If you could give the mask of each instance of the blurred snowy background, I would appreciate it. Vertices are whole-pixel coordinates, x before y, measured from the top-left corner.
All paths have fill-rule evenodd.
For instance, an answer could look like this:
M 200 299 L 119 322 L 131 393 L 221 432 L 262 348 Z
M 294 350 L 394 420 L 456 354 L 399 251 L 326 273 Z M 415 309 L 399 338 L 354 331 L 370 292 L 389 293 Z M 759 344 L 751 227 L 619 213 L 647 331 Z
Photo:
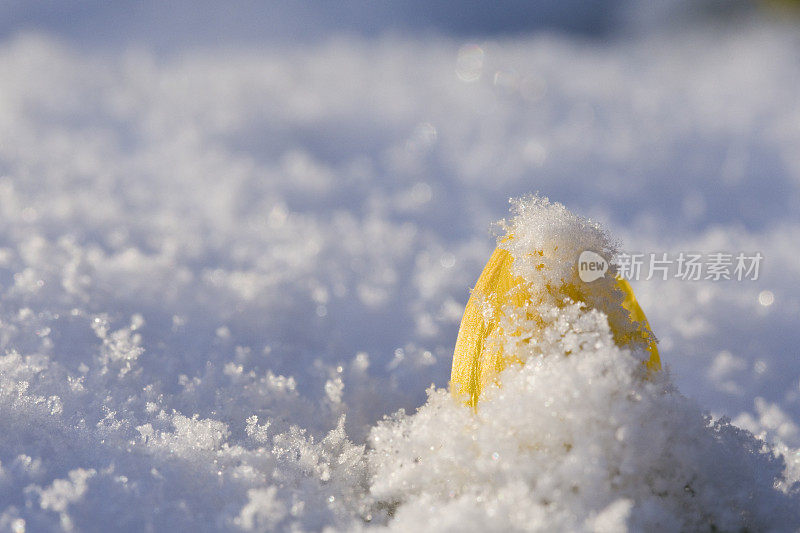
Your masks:
M 640 281 L 633 283 L 678 388 L 715 416 L 729 416 L 741 427 L 800 446 L 800 28 L 792 6 L 784 2 L 557 0 L 494 2 L 178 2 L 67 2 L 0 0 L 0 528 L 101 530 L 112 521 L 121 530 L 182 528 L 219 529 L 285 527 L 294 520 L 307 529 L 353 526 L 326 483 L 326 462 L 350 440 L 360 446 L 374 422 L 401 408 L 411 412 L 425 402 L 427 386 L 446 387 L 458 324 L 470 289 L 494 246 L 489 224 L 507 215 L 509 197 L 536 191 L 606 225 L 629 252 L 761 252 L 765 258 L 757 282 Z M 336 487 L 362 487 L 365 479 L 338 479 Z M 345 427 L 321 442 L 345 412 Z

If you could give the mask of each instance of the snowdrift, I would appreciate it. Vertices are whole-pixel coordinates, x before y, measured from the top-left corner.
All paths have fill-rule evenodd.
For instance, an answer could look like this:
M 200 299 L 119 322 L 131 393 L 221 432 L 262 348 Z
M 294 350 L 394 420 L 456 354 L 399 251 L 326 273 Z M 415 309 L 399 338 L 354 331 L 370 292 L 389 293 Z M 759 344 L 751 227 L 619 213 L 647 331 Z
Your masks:
M 515 216 L 505 230 L 515 236 L 510 245 L 516 272 L 539 297 L 507 312 L 495 342 L 503 345 L 506 357 L 523 363 L 509 365 L 483 394 L 475 414 L 442 391 L 430 391 L 429 402 L 413 415 L 382 422 L 370 435 L 371 494 L 392 513 L 391 527 L 406 531 L 430 528 L 437 530 L 594 531 L 687 531 L 790 530 L 798 526 L 800 486 L 787 478 L 785 460 L 769 446 L 726 420 L 713 420 L 672 386 L 667 371 L 648 372 L 643 364 L 649 355 L 641 343 L 622 348 L 615 343 L 607 315 L 596 307 L 618 308 L 603 300 L 614 280 L 587 286 L 584 299 L 597 307 L 574 301 L 560 291 L 537 288 L 578 285 L 577 257 L 586 248 L 614 254 L 614 246 L 597 226 L 544 199 L 535 197 L 515 202 Z M 544 257 L 529 253 L 544 249 Z

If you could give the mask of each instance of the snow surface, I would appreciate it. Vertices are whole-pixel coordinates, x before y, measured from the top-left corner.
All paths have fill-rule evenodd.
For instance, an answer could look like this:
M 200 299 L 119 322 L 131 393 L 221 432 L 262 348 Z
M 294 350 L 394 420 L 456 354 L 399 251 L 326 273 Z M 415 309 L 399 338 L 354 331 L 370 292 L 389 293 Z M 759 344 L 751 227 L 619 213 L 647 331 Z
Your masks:
M 133 45 L 93 49 L 56 31 L 5 32 L 0 49 L 0 530 L 120 530 L 410 529 L 651 530 L 698 529 L 798 530 L 800 467 L 800 216 L 800 66 L 795 55 L 800 36 L 795 26 L 751 16 L 722 24 L 652 29 L 603 40 L 554 32 L 475 39 L 443 33 L 331 37 L 297 46 L 208 42 L 164 53 Z M 495 245 L 488 227 L 508 213 L 508 199 L 538 190 L 577 213 L 601 221 L 627 252 L 761 252 L 765 258 L 758 281 L 637 281 L 633 286 L 658 338 L 667 373 L 647 381 L 634 354 L 614 347 L 603 315 L 572 306 L 543 308 L 553 339 L 527 366 L 504 372 L 502 389 L 490 389 L 476 416 L 445 394 L 458 323 L 470 288 Z

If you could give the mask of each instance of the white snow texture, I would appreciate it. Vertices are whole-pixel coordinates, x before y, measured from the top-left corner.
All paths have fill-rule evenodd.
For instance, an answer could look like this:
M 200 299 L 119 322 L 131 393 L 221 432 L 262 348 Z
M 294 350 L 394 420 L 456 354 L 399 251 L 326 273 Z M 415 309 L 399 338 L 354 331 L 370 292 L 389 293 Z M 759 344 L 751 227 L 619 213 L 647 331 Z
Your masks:
M 698 14 L 699 23 L 654 23 L 661 9 L 630 9 L 608 36 L 545 31 L 477 38 L 450 31 L 334 32 L 301 42 L 195 42 L 172 48 L 116 41 L 108 46 L 45 26 L 0 27 L 0 531 L 523 531 L 800 531 L 800 215 L 799 27 L 766 13 Z M 632 284 L 657 336 L 665 371 L 647 376 L 642 349 L 615 346 L 604 312 L 555 297 L 535 304 L 546 325 L 536 344 L 508 336 L 503 346 L 526 363 L 506 369 L 482 397 L 476 413 L 446 392 L 458 324 L 471 288 L 496 244 L 489 226 L 508 214 L 508 197 L 520 198 L 497 234 L 512 230 L 516 272 L 534 284 L 573 277 L 576 251 L 762 253 L 765 259 L 758 280 L 638 280 Z M 526 250 L 559 240 L 543 271 L 526 264 Z M 540 328 L 517 315 L 522 329 Z

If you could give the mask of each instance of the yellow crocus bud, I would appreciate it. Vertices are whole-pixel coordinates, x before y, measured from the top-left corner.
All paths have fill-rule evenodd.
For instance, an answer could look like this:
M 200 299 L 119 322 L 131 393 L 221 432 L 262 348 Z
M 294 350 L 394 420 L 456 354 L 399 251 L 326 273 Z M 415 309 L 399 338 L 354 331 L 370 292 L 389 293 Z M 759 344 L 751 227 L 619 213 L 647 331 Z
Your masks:
M 660 370 L 661 366 L 655 338 L 644 313 L 638 303 L 630 285 L 624 278 L 615 277 L 615 283 L 598 284 L 596 290 L 614 291 L 618 294 L 601 294 L 593 293 L 591 298 L 586 298 L 586 290 L 567 283 L 555 288 L 549 286 L 537 287 L 527 283 L 512 272 L 513 256 L 509 251 L 499 246 L 492 255 L 480 276 L 469 299 L 461 322 L 454 353 L 450 384 L 452 393 L 460 397 L 467 396 L 469 405 L 476 406 L 482 390 L 509 364 L 522 363 L 516 357 L 504 355 L 501 343 L 492 341 L 502 335 L 501 320 L 508 309 L 520 310 L 534 299 L 541 301 L 543 293 L 557 293 L 585 303 L 590 306 L 597 302 L 604 302 L 602 310 L 609 315 L 609 324 L 615 340 L 619 344 L 644 343 L 650 355 L 645 363 L 648 369 L 653 371 Z M 536 250 L 530 254 L 542 256 L 544 251 Z M 538 333 L 534 332 L 524 332 L 534 338 Z M 523 332 L 515 331 L 511 335 L 519 335 Z M 510 235 L 503 242 L 514 238 Z M 627 312 L 620 312 L 619 305 Z M 610 310 L 608 306 L 618 307 Z

